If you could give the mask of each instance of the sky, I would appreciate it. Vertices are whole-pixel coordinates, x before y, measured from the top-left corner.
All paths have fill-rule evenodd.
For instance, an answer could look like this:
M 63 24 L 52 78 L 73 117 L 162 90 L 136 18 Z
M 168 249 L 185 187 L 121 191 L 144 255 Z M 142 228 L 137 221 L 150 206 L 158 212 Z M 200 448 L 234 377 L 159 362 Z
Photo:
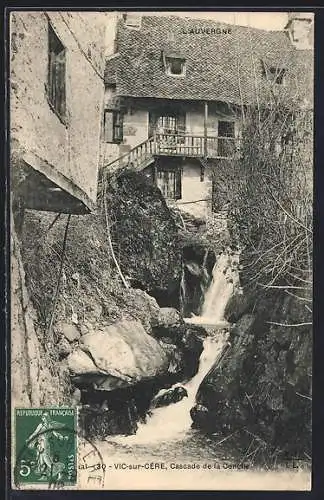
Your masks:
M 255 27 L 260 29 L 273 30 L 282 30 L 286 24 L 288 16 L 286 12 L 277 12 L 273 11 L 265 12 L 215 12 L 211 11 L 207 12 L 201 11 L 195 11 L 179 12 L 175 11 L 155 12 L 143 12 L 144 15 L 158 15 L 169 16 L 170 14 L 185 17 L 190 17 L 200 19 L 206 19 L 232 24 Z
M 266 12 L 240 12 L 230 11 L 226 12 L 204 11 L 200 11 L 196 9 L 193 11 L 178 11 L 169 9 L 168 11 L 142 11 L 141 15 L 148 15 L 167 16 L 174 15 L 182 17 L 188 17 L 200 19 L 208 19 L 213 21 L 252 27 L 268 30 L 283 30 L 288 20 L 288 11 L 284 12 L 277 12 L 274 10 L 270 10 Z M 305 14 L 309 16 L 313 14 L 307 13 Z

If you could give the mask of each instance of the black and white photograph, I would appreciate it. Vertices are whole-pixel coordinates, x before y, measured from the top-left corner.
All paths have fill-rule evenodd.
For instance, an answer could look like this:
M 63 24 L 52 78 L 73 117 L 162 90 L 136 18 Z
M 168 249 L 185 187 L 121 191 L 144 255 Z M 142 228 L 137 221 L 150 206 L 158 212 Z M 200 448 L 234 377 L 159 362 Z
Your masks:
M 209 10 L 42 10 L 35 8 L 9 11 L 8 54 L 10 181 L 10 296 L 12 488 L 18 490 L 286 490 L 309 491 L 312 485 L 313 215 L 314 12 L 302 10 L 225 11 Z

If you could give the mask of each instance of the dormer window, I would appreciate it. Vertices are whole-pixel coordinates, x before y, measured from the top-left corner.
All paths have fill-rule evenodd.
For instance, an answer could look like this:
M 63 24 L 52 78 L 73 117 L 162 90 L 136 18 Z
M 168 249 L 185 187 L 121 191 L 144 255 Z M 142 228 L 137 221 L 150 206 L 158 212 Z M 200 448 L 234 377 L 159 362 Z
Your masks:
M 263 65 L 264 71 L 264 75 L 267 80 L 269 82 L 281 85 L 284 84 L 284 80 L 286 72 L 286 70 L 285 69 L 281 67 L 269 66 L 264 63 Z
M 141 27 L 141 15 L 133 13 L 128 13 L 123 15 L 125 24 L 125 26 L 129 28 L 140 29 Z
M 177 77 L 185 76 L 186 66 L 186 61 L 184 57 L 174 54 L 163 54 L 164 64 L 165 70 L 167 75 L 172 76 L 179 76 Z

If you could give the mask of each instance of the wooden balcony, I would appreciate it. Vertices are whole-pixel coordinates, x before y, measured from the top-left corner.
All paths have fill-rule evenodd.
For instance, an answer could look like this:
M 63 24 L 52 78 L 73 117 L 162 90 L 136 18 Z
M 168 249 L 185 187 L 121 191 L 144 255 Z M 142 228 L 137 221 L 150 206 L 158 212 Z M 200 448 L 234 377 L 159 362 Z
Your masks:
M 134 168 L 137 170 L 142 170 L 153 162 L 156 157 L 163 156 L 173 156 L 194 158 L 233 159 L 238 150 L 239 146 L 238 140 L 232 137 L 217 137 L 181 134 L 157 133 L 156 134 L 113 161 L 105 165 L 103 170 L 107 172 L 122 168 Z
M 161 134 L 156 134 L 153 138 L 154 155 L 160 156 L 164 155 L 171 156 L 175 156 L 215 158 L 220 158 L 225 159 L 232 158 L 235 154 L 237 143 L 236 139 L 231 137 L 216 137 L 193 135 Z

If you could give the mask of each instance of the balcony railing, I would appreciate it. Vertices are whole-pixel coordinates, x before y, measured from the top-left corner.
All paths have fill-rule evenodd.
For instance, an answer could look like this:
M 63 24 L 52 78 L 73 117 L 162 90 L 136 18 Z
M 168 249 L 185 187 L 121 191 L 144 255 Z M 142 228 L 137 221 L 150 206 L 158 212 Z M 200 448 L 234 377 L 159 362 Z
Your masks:
M 207 136 L 207 139 L 203 136 L 193 135 L 163 134 L 159 134 L 153 135 L 155 154 L 160 155 L 201 157 L 220 158 L 232 158 L 237 149 L 237 140 L 232 137 L 215 137 Z
M 156 133 L 156 134 L 138 145 L 126 153 L 104 166 L 104 170 L 110 171 L 125 167 L 131 167 L 139 170 L 144 168 L 150 164 L 156 156 L 175 156 L 205 158 L 222 159 L 232 159 L 238 150 L 239 143 L 238 140 L 232 137 L 216 137 L 192 135 L 188 135 Z

